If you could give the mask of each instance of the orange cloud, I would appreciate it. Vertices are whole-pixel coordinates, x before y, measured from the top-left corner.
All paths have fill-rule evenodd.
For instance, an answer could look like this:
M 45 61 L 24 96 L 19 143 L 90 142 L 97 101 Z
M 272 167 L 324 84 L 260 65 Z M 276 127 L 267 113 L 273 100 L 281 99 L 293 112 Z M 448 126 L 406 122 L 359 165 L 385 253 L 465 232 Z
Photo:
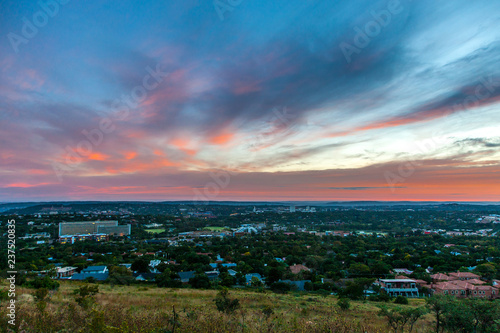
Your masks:
M 172 161 L 162 156 L 160 156 L 151 160 L 146 161 L 137 159 L 131 160 L 123 165 L 115 166 L 110 166 L 106 167 L 106 171 L 111 174 L 125 174 L 146 173 L 150 171 L 157 171 L 163 168 L 168 167 L 176 167 L 180 166 L 180 163 Z
M 188 155 L 192 156 L 196 154 L 197 152 L 197 150 L 189 148 L 190 144 L 190 141 L 180 138 L 176 138 L 172 140 L 171 139 L 170 144 L 174 146 L 178 149 L 182 151 Z
M 36 169 L 29 169 L 31 170 L 27 170 L 27 173 L 31 175 L 46 175 L 52 173 L 46 170 Z
M 134 159 L 137 155 L 137 152 L 130 151 L 132 152 L 128 152 L 124 153 L 125 158 L 128 160 Z
M 104 154 L 98 153 L 93 153 L 88 156 L 89 160 L 92 160 L 103 161 L 110 157 L 109 156 Z
M 28 188 L 42 186 L 46 185 L 50 185 L 50 183 L 31 184 L 23 183 L 13 183 L 3 186 L 6 188 Z
M 154 155 L 159 156 L 164 156 L 164 152 L 158 149 L 155 149 L 153 152 Z
M 232 133 L 224 133 L 219 135 L 218 135 L 211 138 L 210 141 L 213 144 L 219 145 L 223 145 L 231 141 L 234 136 L 234 134 Z

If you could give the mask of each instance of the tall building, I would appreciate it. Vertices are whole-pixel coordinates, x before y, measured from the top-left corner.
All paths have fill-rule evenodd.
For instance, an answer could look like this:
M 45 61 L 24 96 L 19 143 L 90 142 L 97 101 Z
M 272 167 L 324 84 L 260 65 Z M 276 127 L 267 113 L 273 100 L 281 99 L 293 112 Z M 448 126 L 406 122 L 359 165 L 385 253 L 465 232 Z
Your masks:
M 289 209 L 290 213 L 292 213 L 296 212 L 296 210 L 295 206 L 293 206 L 292 204 L 292 207 L 291 205 Z
M 83 222 L 63 222 L 59 223 L 59 241 L 62 243 L 73 243 L 77 240 L 87 240 L 104 241 L 108 240 L 110 235 L 127 236 L 131 234 L 131 225 L 118 225 L 118 221 L 87 221 Z

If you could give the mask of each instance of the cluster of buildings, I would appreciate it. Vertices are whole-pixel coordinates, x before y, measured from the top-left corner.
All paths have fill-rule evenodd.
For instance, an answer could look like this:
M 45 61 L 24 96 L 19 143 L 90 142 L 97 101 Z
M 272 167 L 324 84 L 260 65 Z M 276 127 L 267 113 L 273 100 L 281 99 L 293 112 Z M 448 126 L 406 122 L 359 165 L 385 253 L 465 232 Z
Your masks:
M 435 294 L 450 295 L 459 298 L 478 298 L 493 299 L 500 298 L 500 281 L 496 280 L 492 280 L 492 285 L 488 285 L 485 281 L 481 280 L 479 275 L 468 272 L 453 272 L 448 274 L 438 273 L 431 276 L 432 282 L 415 279 L 411 279 L 405 276 L 398 276 L 394 279 L 380 279 L 376 282 L 381 288 L 382 291 L 394 297 L 399 295 L 407 297 L 420 297 L 424 288 L 431 294 Z
M 107 266 L 102 265 L 100 266 L 90 266 L 78 272 L 78 268 L 70 266 L 56 268 L 55 278 L 67 280 L 76 280 L 83 281 L 91 278 L 97 281 L 105 281 L 109 275 L 109 271 Z M 237 272 L 237 263 L 226 262 L 218 255 L 214 263 L 209 264 L 212 270 L 204 272 L 210 281 L 218 281 L 220 273 L 219 268 L 222 267 L 226 268 L 229 275 L 236 278 Z M 149 261 L 149 273 L 132 272 L 134 277 L 137 281 L 154 281 L 156 276 L 161 273 L 157 268 L 162 263 L 170 265 L 177 265 L 176 261 L 166 261 L 155 259 Z M 244 286 L 252 286 L 256 283 L 265 285 L 265 279 L 260 273 L 248 273 L 244 275 Z M 178 273 L 180 282 L 184 284 L 190 283 L 188 281 L 196 276 L 196 271 L 184 271 Z M 296 275 L 302 272 L 308 272 L 312 270 L 302 264 L 296 264 L 289 267 L 291 273 Z M 304 291 L 304 286 L 306 282 L 310 282 L 310 280 L 295 281 L 287 280 L 280 281 L 293 285 L 297 290 Z M 132 264 L 119 264 L 130 270 Z M 45 275 L 49 271 L 43 271 L 38 273 Z M 198 255 L 209 255 L 209 253 L 198 253 Z
M 84 280 L 91 278 L 95 279 L 97 281 L 103 281 L 107 279 L 109 275 L 109 272 L 107 266 L 90 266 L 84 269 L 79 273 L 77 271 L 77 267 L 70 267 L 72 266 L 64 267 L 57 267 L 56 277 L 59 279 Z
M 489 214 L 491 215 L 479 217 L 476 221 L 476 223 L 492 223 L 496 224 L 500 223 L 500 215 L 494 214 Z
M 97 241 L 108 241 L 110 235 L 123 236 L 129 236 L 131 233 L 131 224 L 123 225 L 118 225 L 118 221 L 86 221 L 84 222 L 65 222 L 59 223 L 59 242 L 64 244 L 69 243 L 73 244 L 76 241 L 92 240 Z
M 451 237 L 460 236 L 472 236 L 491 237 L 495 237 L 497 232 L 493 232 L 493 229 L 482 229 L 478 230 L 460 229 L 449 230 L 449 231 L 442 229 L 431 229 L 413 228 L 411 232 L 421 232 L 425 235 L 433 235 L 438 234 Z M 485 220 L 485 222 L 481 222 L 483 218 L 481 218 L 476 221 L 476 223 L 490 223 Z M 497 223 L 496 221 L 492 223 Z
M 311 213 L 315 213 L 316 211 L 316 209 L 317 208 L 308 206 L 304 208 L 296 208 L 296 206 L 292 205 L 289 208 L 289 212 L 292 213 L 298 212 Z
M 499 298 L 500 289 L 498 285 L 487 285 L 486 282 L 482 281 L 478 275 L 468 272 L 455 272 L 457 273 L 441 274 L 442 273 L 431 275 L 432 283 L 425 287 L 427 287 L 434 291 L 434 294 L 438 294 L 451 295 L 460 298 L 475 297 L 492 299 Z

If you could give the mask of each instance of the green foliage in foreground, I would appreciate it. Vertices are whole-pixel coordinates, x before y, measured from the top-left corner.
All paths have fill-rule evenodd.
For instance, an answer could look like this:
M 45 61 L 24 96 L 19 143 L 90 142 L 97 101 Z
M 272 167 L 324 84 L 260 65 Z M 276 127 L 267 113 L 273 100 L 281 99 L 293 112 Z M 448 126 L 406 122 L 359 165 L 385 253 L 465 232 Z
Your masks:
M 240 307 L 239 300 L 237 299 L 233 299 L 229 298 L 229 293 L 227 288 L 223 288 L 218 294 L 214 301 L 216 305 L 218 311 L 223 312 L 230 314 L 232 313 Z
M 92 306 L 95 302 L 95 295 L 99 293 L 99 286 L 97 285 L 92 285 L 88 284 L 83 286 L 79 288 L 74 291 L 75 296 L 75 300 L 80 306 L 84 308 L 88 308 Z
M 337 301 L 337 305 L 338 305 L 340 309 L 345 311 L 349 309 L 351 305 L 349 299 L 345 298 L 341 298 Z
M 468 332 L 485 333 L 494 333 L 500 332 L 500 302 L 481 299 L 457 299 L 451 296 L 437 295 L 426 300 L 428 308 L 435 318 L 435 331 L 440 332 L 444 329 L 445 331 L 450 332 L 464 333 Z

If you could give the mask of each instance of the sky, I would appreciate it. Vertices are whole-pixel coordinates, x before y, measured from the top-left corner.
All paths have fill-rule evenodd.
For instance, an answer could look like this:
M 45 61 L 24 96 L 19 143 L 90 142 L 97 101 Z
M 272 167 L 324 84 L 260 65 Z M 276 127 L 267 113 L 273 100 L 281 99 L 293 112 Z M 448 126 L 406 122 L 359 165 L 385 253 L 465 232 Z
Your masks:
M 3 0 L 0 5 L 0 202 L 68 200 L 232 200 L 237 201 L 328 200 L 500 201 L 500 2 L 483 0 L 401 1 L 217 0 L 145 1 Z

